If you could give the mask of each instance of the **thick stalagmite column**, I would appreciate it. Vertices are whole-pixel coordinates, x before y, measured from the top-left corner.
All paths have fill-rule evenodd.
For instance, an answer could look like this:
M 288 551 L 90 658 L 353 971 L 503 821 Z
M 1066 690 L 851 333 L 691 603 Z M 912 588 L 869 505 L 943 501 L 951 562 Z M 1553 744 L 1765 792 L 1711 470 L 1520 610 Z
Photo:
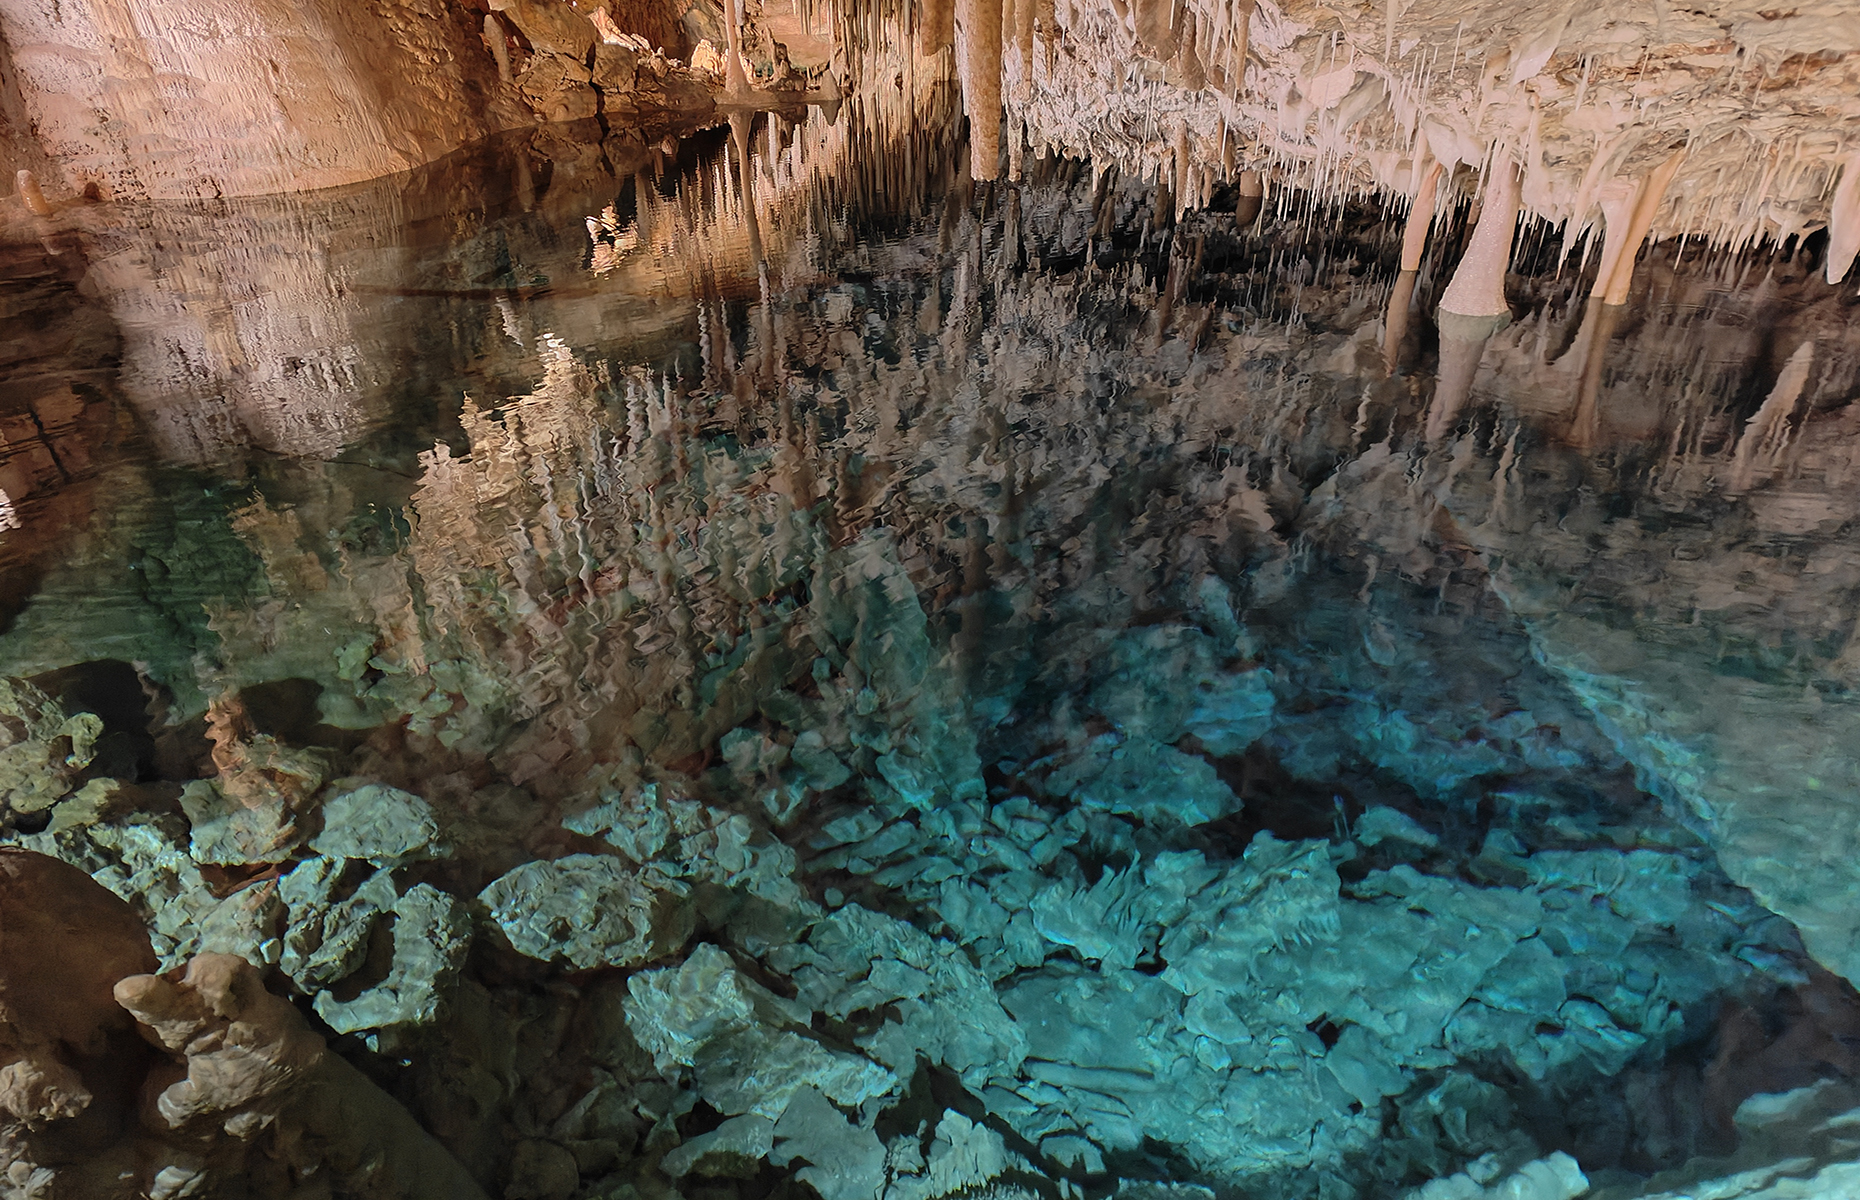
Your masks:
M 1002 0 L 957 0 L 957 41 L 965 103 L 970 120 L 970 174 L 975 181 L 992 180 L 998 177 L 1002 118 L 1001 89 L 1003 46 Z
M 1520 179 L 1515 163 L 1508 154 L 1501 154 L 1495 164 L 1484 196 L 1479 219 L 1466 250 L 1439 304 L 1442 312 L 1463 317 L 1484 318 L 1508 317 L 1510 309 L 1505 298 L 1504 286 L 1519 206 Z

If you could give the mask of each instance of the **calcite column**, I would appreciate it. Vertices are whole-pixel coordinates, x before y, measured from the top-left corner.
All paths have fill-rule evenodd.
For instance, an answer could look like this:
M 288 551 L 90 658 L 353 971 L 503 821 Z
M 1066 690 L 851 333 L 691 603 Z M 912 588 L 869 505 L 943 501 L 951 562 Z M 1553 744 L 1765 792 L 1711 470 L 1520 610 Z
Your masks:
M 1002 118 L 1001 83 L 1003 52 L 1002 0 L 959 0 L 956 14 L 958 49 L 964 96 L 970 120 L 970 174 L 975 181 L 992 180 L 998 177 Z
M 1504 289 L 1519 206 L 1520 179 L 1515 163 L 1508 154 L 1501 154 L 1494 164 L 1474 233 L 1439 306 L 1444 313 L 1473 318 L 1509 317 L 1509 309 Z

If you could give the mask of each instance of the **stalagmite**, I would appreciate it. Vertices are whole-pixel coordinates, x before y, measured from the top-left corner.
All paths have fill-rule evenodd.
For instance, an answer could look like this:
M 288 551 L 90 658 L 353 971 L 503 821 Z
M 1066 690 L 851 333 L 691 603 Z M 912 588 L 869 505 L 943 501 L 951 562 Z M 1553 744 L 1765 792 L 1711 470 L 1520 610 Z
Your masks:
M 725 69 L 726 91 L 733 96 L 742 96 L 748 92 L 749 86 L 743 68 L 742 40 L 740 24 L 739 0 L 723 0 L 727 45 Z
M 1472 238 L 1440 302 L 1441 312 L 1464 317 L 1487 318 L 1509 317 L 1504 285 L 1518 213 L 1520 180 L 1515 163 L 1508 154 L 1501 154 L 1495 162 Z
M 1828 283 L 1837 285 L 1845 279 L 1860 251 L 1860 153 L 1856 153 L 1845 164 L 1831 204 L 1825 276 Z
M 1647 235 L 1674 176 L 1686 155 L 1682 148 L 1674 152 L 1641 183 L 1636 196 L 1633 212 L 1619 256 L 1612 265 L 1603 297 L 1605 304 L 1616 305 L 1625 303 L 1632 283 L 1633 270 L 1639 247 Z
M 1566 439 L 1570 444 L 1580 448 L 1592 447 L 1599 438 L 1600 426 L 1599 398 L 1606 357 L 1620 314 L 1620 307 L 1605 305 L 1593 292 L 1586 303 L 1577 342 L 1582 352 L 1582 372 L 1579 379 L 1577 396 Z
M 45 197 L 32 171 L 22 169 L 16 173 L 16 190 L 25 206 L 34 215 L 42 217 L 51 216 L 54 210 Z
M 970 121 L 970 175 L 976 181 L 992 180 L 998 177 L 1002 118 L 1001 93 L 1003 37 L 1001 0 L 959 0 L 958 31 L 965 101 Z
M 953 39 L 954 5 L 952 0 L 925 0 L 917 32 L 919 53 L 925 56 L 937 54 L 951 46 Z
M 1253 224 L 1259 216 L 1264 204 L 1264 181 L 1260 172 L 1249 170 L 1240 172 L 1238 183 L 1238 199 L 1236 205 L 1236 224 L 1243 229 Z
M 506 83 L 512 82 L 513 75 L 504 33 L 501 25 L 493 13 L 486 12 L 483 23 L 483 35 L 496 63 L 500 81 Z
M 1435 212 L 1438 182 L 1443 170 L 1442 165 L 1436 161 L 1427 171 L 1415 196 L 1406 221 L 1400 255 L 1399 270 L 1404 273 L 1417 271 L 1424 253 L 1427 235 Z

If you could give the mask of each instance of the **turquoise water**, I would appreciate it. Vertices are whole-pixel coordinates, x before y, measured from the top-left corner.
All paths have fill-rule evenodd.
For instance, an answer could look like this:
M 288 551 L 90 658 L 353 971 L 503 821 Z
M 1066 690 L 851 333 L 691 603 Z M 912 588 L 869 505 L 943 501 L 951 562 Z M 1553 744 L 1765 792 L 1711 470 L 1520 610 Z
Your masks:
M 209 950 L 240 955 L 495 1194 L 937 1196 L 984 1188 L 1056 1195 L 1199 1185 L 1230 1196 L 1386 1196 L 1465 1169 L 1487 1184 L 1559 1151 L 1610 1193 L 1734 1144 L 1743 1099 L 1852 1072 L 1852 665 L 1851 308 L 1813 280 L 1812 249 L 1736 262 L 1654 253 L 1626 311 L 1586 307 L 1580 257 L 1525 231 L 1510 326 L 1478 345 L 1441 340 L 1428 317 L 1458 235 L 1449 224 L 1418 280 L 1393 275 L 1398 229 L 1372 210 L 1312 215 L 1284 196 L 1243 229 L 1229 208 L 1174 218 L 1142 182 L 1042 161 L 1019 186 L 971 187 L 949 112 L 933 105 L 907 136 L 853 106 L 678 135 L 552 129 L 342 194 L 82 214 L 63 242 L 9 249 L 7 394 L 2 674 L 13 678 L 8 840 L 80 865 L 142 914 L 164 967 Z

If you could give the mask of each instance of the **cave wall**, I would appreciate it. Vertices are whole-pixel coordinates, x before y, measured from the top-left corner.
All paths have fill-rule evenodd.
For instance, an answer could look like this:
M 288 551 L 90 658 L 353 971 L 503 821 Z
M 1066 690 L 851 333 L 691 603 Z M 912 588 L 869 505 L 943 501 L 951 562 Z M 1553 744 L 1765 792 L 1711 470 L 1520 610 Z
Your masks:
M 0 36 L 8 50 L 7 88 L 0 101 L 0 155 L 42 154 L 47 191 L 77 193 L 92 184 L 110 198 L 191 199 L 306 190 L 361 181 L 411 168 L 500 129 L 529 123 L 533 118 L 499 78 L 475 11 L 436 0 L 388 0 L 231 3 L 220 0 L 77 0 L 0 0 Z M 19 135 L 21 115 L 36 135 L 36 152 Z

